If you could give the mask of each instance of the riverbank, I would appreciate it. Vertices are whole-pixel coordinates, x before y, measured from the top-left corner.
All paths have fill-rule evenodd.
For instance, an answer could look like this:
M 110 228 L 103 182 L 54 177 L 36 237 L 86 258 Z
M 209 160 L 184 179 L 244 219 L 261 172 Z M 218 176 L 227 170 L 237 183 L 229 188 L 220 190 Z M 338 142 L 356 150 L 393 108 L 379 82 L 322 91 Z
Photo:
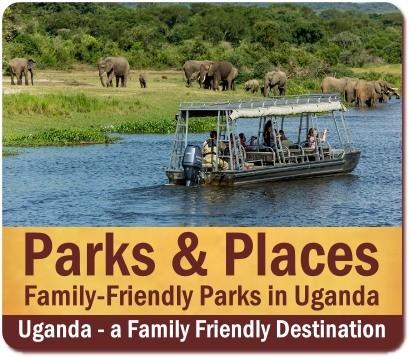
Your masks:
M 9 77 L 3 77 L 3 146 L 10 147 L 56 146 L 111 143 L 117 139 L 111 133 L 172 133 L 175 129 L 175 116 L 180 102 L 242 99 L 251 98 L 252 94 L 244 91 L 243 84 L 239 84 L 236 91 L 216 92 L 199 89 L 196 83 L 189 89 L 184 85 L 182 71 L 144 71 L 148 84 L 147 89 L 141 89 L 138 80 L 139 71 L 131 71 L 131 77 L 127 88 L 102 88 L 96 70 L 75 70 L 68 71 L 54 71 L 50 70 L 36 71 L 34 80 L 35 86 L 11 86 Z M 307 79 L 296 79 L 291 78 L 288 82 L 287 94 L 305 94 L 318 91 L 320 80 L 315 78 Z M 211 120 L 201 119 L 190 122 L 192 132 L 204 132 L 213 129 L 216 124 Z M 396 81 L 399 73 L 396 64 L 394 68 Z M 366 71 L 359 74 L 363 76 L 369 76 Z M 372 73 L 376 73 L 377 69 L 371 68 Z

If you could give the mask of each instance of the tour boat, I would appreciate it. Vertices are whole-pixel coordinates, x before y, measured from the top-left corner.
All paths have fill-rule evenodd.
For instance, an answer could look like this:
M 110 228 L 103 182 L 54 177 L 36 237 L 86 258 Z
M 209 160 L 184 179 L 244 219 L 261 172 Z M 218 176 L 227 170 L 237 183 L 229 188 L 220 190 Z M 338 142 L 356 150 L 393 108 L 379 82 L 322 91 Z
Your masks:
M 232 186 L 292 179 L 309 178 L 328 175 L 345 174 L 353 171 L 359 162 L 360 151 L 353 145 L 350 132 L 344 114 L 346 110 L 338 94 L 315 94 L 309 95 L 265 98 L 236 101 L 212 102 L 199 102 L 181 103 L 176 118 L 176 130 L 166 174 L 170 184 L 188 185 L 211 185 Z M 198 118 L 204 118 L 216 121 L 215 137 L 208 141 L 207 153 L 203 152 L 205 143 L 198 141 L 198 136 L 189 132 L 189 122 Z M 251 141 L 245 143 L 239 138 L 238 120 L 251 120 L 255 122 L 255 131 Z M 294 141 L 284 137 L 280 133 L 287 132 L 287 126 L 293 126 Z M 269 145 L 266 141 L 268 128 L 270 135 Z M 196 139 L 189 140 L 193 135 Z

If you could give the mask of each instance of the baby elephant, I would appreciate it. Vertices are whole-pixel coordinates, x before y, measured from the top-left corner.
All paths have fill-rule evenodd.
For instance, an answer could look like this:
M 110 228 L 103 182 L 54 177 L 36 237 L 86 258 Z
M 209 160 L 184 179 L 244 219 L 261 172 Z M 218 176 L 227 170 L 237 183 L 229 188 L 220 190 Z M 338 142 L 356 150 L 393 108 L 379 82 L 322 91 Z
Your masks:
M 139 81 L 141 88 L 145 88 L 147 87 L 147 83 L 145 75 L 141 73 L 139 76 Z
M 254 79 L 250 80 L 249 80 L 245 83 L 245 87 L 244 87 L 246 91 L 252 91 L 250 92 L 254 93 L 258 92 L 260 85 L 258 80 Z

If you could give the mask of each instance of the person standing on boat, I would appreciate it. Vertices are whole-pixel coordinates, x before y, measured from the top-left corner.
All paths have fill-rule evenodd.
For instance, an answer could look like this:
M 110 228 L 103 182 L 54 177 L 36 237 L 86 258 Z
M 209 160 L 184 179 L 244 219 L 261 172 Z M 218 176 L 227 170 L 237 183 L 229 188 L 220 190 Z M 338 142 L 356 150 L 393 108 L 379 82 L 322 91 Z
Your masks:
M 270 120 L 268 120 L 265 125 L 264 128 L 263 137 L 264 141 L 264 145 L 273 148 L 275 151 L 277 148 L 277 139 L 279 135 L 275 129 L 275 135 L 273 132 L 272 125 L 272 121 Z
M 214 130 L 210 132 L 210 137 L 203 144 L 202 150 L 203 158 L 203 163 L 213 165 L 217 157 L 217 150 L 216 146 L 217 138 L 217 131 Z M 224 170 L 228 170 L 229 166 L 227 162 L 219 158 L 218 159 L 218 168 Z M 226 146 L 223 142 L 219 142 L 219 151 L 222 153 Z
M 240 143 L 243 147 L 246 147 L 247 146 L 246 142 L 246 138 L 244 133 L 240 133 L 239 135 Z

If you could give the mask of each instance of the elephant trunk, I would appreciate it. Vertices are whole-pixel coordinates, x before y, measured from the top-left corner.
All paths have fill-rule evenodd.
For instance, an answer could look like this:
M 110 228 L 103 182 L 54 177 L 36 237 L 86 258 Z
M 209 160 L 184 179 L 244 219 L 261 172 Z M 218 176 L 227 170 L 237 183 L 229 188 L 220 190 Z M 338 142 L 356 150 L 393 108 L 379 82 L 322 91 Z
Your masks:
M 33 82 L 33 77 L 34 75 L 33 70 L 30 70 L 31 83 L 32 87 L 34 85 Z
M 103 75 L 101 74 L 99 75 L 102 86 L 105 87 L 106 86 L 104 82 Z

